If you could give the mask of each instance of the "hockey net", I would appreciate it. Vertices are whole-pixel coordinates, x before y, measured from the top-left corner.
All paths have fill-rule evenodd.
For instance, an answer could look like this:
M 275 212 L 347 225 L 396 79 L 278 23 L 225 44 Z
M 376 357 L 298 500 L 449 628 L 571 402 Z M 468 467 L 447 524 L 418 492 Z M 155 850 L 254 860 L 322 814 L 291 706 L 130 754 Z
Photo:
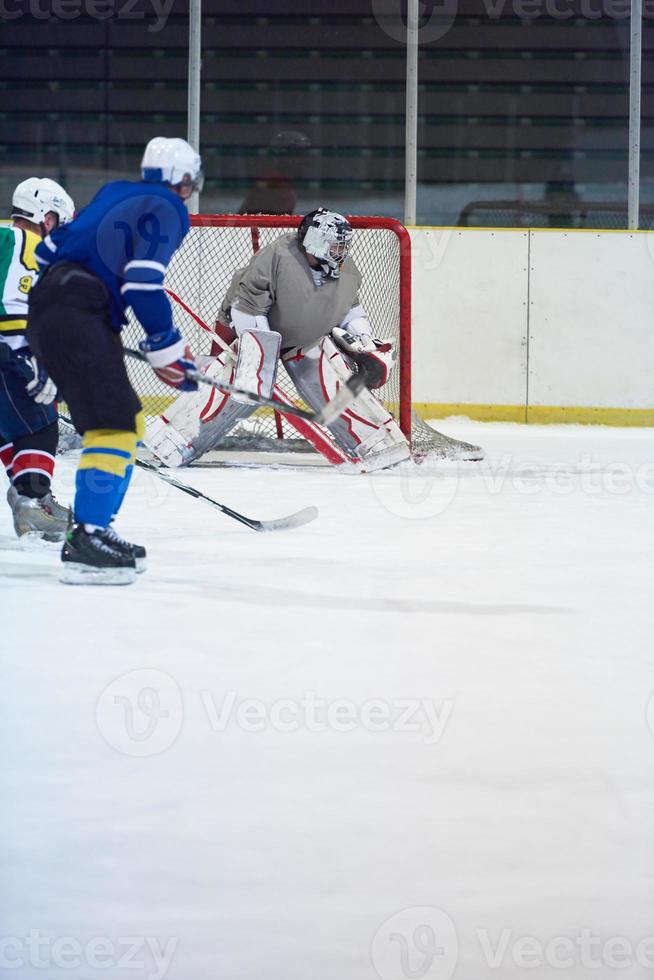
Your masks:
M 431 429 L 411 410 L 411 242 L 407 230 L 396 220 L 380 217 L 349 217 L 354 232 L 350 254 L 362 274 L 361 302 L 369 315 L 375 337 L 392 341 L 398 352 L 397 364 L 384 387 L 374 393 L 394 415 L 411 444 L 414 458 L 420 459 L 432 454 L 439 457 L 479 458 L 449 449 L 450 440 Z M 216 337 L 201 327 L 188 310 L 213 328 L 221 304 L 236 269 L 246 266 L 256 251 L 298 226 L 301 218 L 297 216 L 211 215 L 192 215 L 189 233 L 171 261 L 165 284 L 172 295 L 173 318 L 196 356 L 216 353 Z M 234 430 L 218 449 L 310 450 L 308 444 L 301 440 L 280 414 L 262 409 Z M 148 417 L 161 413 L 171 401 L 171 390 L 159 381 L 146 364 L 130 361 L 128 370 Z M 124 335 L 125 346 L 135 346 L 142 337 L 142 330 L 131 317 Z M 277 382 L 286 395 L 301 404 L 284 369 L 280 364 Z

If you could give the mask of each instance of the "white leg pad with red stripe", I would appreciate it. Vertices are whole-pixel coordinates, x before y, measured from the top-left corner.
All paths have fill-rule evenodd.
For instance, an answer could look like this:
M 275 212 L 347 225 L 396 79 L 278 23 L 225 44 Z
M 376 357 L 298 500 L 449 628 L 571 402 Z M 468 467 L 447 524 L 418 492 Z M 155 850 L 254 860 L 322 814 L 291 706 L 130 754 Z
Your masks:
M 238 342 L 238 355 L 234 380 L 235 386 L 263 397 L 271 398 L 275 381 L 282 338 L 278 332 L 269 330 L 246 330 L 241 333 Z M 240 396 L 232 395 L 236 401 L 241 401 Z
M 166 465 L 172 467 L 182 466 L 190 455 L 191 449 L 190 443 L 173 425 L 168 422 L 166 416 L 159 416 L 147 424 L 144 443 L 158 459 Z
M 287 416 L 285 421 L 294 428 L 334 465 L 355 466 L 360 472 L 371 472 L 411 458 L 408 443 L 393 417 L 370 391 L 364 390 L 327 431 L 312 422 Z M 253 413 L 257 407 L 236 402 L 234 398 L 202 386 L 198 392 L 181 394 L 161 417 L 148 424 L 144 442 L 159 459 L 169 466 L 181 466 L 196 459 L 217 446 L 237 422 Z M 312 409 L 318 410 L 336 394 L 343 382 L 352 375 L 351 369 L 330 338 L 326 337 L 317 348 L 292 350 L 283 357 L 286 370 L 301 396 Z M 228 352 L 207 360 L 202 368 L 208 376 L 234 384 L 233 356 Z M 290 403 L 288 397 L 275 385 L 272 393 L 283 402 Z
M 161 461 L 170 466 L 180 466 L 192 461 L 217 445 L 239 420 L 246 418 L 256 410 L 256 406 L 239 403 L 232 397 L 208 386 L 200 385 L 198 392 L 182 393 L 163 415 L 148 424 L 143 442 Z M 199 366 L 207 376 L 233 384 L 234 369 L 232 358 L 222 354 L 218 357 L 198 359 Z
M 410 458 L 410 447 L 404 435 L 393 417 L 369 390 L 364 389 L 349 407 L 329 428 L 336 443 L 348 456 L 356 461 L 363 472 L 369 472 L 390 466 Z M 323 407 L 352 375 L 352 370 L 330 337 L 325 337 L 319 346 L 308 349 L 298 348 L 287 353 L 283 358 L 285 367 L 302 398 L 316 411 Z

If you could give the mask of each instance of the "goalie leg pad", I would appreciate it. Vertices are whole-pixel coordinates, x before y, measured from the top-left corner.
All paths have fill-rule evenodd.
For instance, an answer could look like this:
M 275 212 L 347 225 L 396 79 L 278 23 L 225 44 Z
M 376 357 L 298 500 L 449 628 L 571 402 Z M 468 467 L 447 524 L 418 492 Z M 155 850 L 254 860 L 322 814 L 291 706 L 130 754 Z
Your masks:
M 163 417 L 157 417 L 147 424 L 144 443 L 161 462 L 170 467 L 178 467 L 183 465 L 191 455 L 191 446 L 181 433 Z
M 215 447 L 237 422 L 248 417 L 257 409 L 256 405 L 237 403 L 234 398 L 207 386 L 200 385 L 198 392 L 182 393 L 159 419 L 155 419 L 147 427 L 144 443 L 166 465 L 181 466 L 191 462 Z M 211 358 L 202 369 L 207 376 L 233 383 L 233 371 L 230 362 L 223 363 L 221 358 Z
M 235 386 L 267 398 L 271 397 L 275 381 L 281 344 L 281 336 L 277 331 L 263 330 L 247 330 L 240 334 L 238 345 L 238 358 L 233 382 Z M 236 395 L 232 395 L 236 401 L 246 401 Z
M 200 457 L 205 453 L 216 448 L 222 440 L 234 427 L 238 422 L 247 418 L 257 410 L 257 405 L 239 403 L 231 396 L 224 397 L 217 393 L 220 400 L 220 405 L 207 419 L 202 421 L 198 432 L 191 441 L 190 446 L 191 456 L 184 462 L 190 462 Z
M 336 442 L 348 455 L 360 460 L 362 471 L 370 471 L 386 467 L 410 458 L 410 450 L 407 440 L 393 417 L 369 390 L 364 389 L 338 419 L 328 426 Z M 284 365 L 301 396 L 314 410 L 318 410 L 337 393 L 341 384 L 348 380 L 353 373 L 345 358 L 330 337 L 325 337 L 319 346 L 307 350 L 301 348 L 288 352 L 284 358 Z

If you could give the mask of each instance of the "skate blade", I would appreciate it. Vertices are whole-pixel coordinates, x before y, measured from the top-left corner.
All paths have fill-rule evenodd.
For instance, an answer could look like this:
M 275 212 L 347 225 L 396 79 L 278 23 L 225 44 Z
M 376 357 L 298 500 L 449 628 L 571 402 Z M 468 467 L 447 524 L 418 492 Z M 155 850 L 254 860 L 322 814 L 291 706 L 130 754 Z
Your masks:
M 44 533 L 42 536 L 44 541 L 51 543 L 61 543 L 65 540 L 66 534 L 66 530 L 60 532 Z
M 119 568 L 97 568 L 79 563 L 65 562 L 59 577 L 60 582 L 64 584 L 75 585 L 115 586 L 132 584 L 136 579 L 136 569 L 127 567 Z
M 147 570 L 147 564 L 145 558 L 135 558 L 135 570 L 137 574 L 141 574 Z
M 29 531 L 20 534 L 18 538 L 19 546 L 22 550 L 31 551 L 46 550 L 50 550 L 49 545 L 56 543 L 61 543 L 64 537 L 57 539 L 57 542 L 53 542 L 50 538 L 46 538 L 42 533 L 38 532 Z
M 60 543 L 64 541 L 66 534 L 66 527 L 59 530 L 45 530 L 26 526 L 16 528 L 17 537 L 28 545 L 36 541 L 41 540 L 50 543 Z

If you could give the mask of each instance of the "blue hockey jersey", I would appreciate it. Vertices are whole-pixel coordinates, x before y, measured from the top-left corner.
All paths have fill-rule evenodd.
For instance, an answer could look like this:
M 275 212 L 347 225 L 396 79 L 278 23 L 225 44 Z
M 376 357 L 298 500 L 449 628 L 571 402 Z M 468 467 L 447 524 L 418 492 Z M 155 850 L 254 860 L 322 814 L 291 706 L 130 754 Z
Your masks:
M 126 321 L 126 308 L 130 306 L 147 334 L 162 334 L 173 327 L 171 307 L 162 285 L 169 261 L 188 231 L 189 219 L 185 205 L 180 198 L 163 183 L 116 181 L 104 185 L 72 222 L 52 232 L 36 248 L 36 258 L 42 269 L 63 261 L 81 264 L 103 281 L 109 292 L 112 327 L 119 333 Z

